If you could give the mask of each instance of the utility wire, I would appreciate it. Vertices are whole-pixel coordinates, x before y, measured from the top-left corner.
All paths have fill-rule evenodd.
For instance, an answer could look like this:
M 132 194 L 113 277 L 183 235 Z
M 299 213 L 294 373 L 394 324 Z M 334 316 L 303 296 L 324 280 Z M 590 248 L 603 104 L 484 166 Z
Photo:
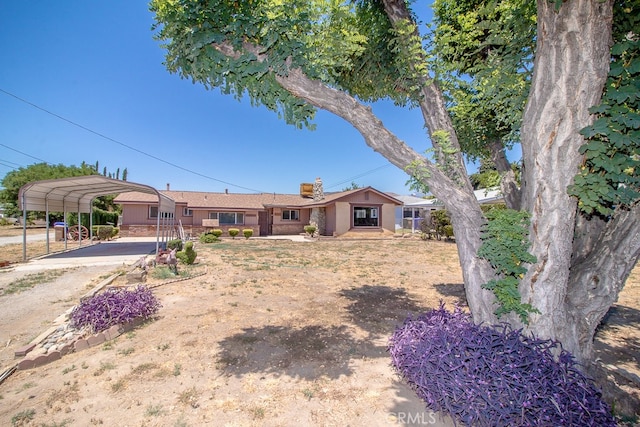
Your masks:
M 258 193 L 266 193 L 263 191 L 252 189 L 214 178 L 186 168 L 158 157 L 131 146 L 121 142 L 103 134 L 93 130 L 73 121 L 48 110 L 22 98 L 1 88 L 0 91 L 1 92 L 31 106 L 46 113 L 95 135 L 143 155 L 186 172 L 214 181 L 227 185 Z M 12 150 L 20 152 L 18 150 L 12 149 Z
M 0 142 L 0 146 L 4 147 L 18 153 L 28 157 L 32 158 L 41 162 L 48 163 L 46 161 L 31 155 L 18 150 L 8 146 L 1 143 Z
M 378 167 L 362 173 L 337 183 L 327 186 L 327 188 L 333 188 L 344 184 L 353 182 L 354 180 L 365 176 L 392 165 L 390 162 L 386 164 Z
M 4 163 L 1 159 L 0 162 L 0 166 L 3 166 L 8 168 L 12 170 L 14 170 L 18 168 L 20 166 L 14 166 Z

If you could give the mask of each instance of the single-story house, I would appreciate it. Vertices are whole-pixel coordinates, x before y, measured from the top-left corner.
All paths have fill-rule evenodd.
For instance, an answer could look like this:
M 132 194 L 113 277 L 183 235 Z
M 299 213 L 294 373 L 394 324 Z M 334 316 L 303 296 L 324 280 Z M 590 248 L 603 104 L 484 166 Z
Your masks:
M 394 231 L 395 209 L 403 204 L 398 199 L 370 187 L 324 194 L 320 178 L 314 184 L 300 184 L 300 194 L 287 194 L 265 193 L 254 194 L 181 191 L 170 190 L 169 186 L 159 192 L 175 201 L 175 211 L 171 218 L 158 218 L 157 197 L 139 192 L 120 193 L 113 202 L 122 205 L 122 216 L 119 226 L 121 236 L 154 236 L 160 221 L 168 221 L 183 229 L 185 233 L 195 236 L 213 228 L 225 230 L 231 228 L 252 229 L 255 236 L 303 234 L 305 225 L 314 224 L 321 236 L 338 236 L 353 231 Z

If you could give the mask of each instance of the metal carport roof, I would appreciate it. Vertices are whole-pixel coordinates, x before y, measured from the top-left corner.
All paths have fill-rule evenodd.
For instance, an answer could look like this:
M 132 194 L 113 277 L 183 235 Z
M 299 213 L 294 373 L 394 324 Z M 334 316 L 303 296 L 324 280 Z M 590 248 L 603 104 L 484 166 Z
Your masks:
M 159 202 L 159 212 L 175 212 L 175 201 L 151 187 L 146 185 L 108 178 L 100 175 L 88 175 L 66 178 L 31 182 L 21 187 L 19 193 L 19 208 L 24 211 L 75 212 L 90 213 L 92 200 L 98 196 L 134 191 L 157 195 Z
M 132 191 L 136 191 L 156 195 L 158 199 L 158 221 L 156 243 L 156 252 L 158 251 L 160 235 L 160 218 L 166 218 L 160 213 L 170 213 L 172 218 L 175 211 L 175 201 L 152 187 L 136 183 L 108 178 L 100 175 L 87 175 L 74 177 L 30 182 L 22 186 L 19 191 L 18 207 L 23 211 L 24 220 L 23 231 L 23 260 L 26 260 L 26 211 L 61 212 L 92 213 L 92 200 L 100 196 Z M 49 251 L 49 241 L 47 232 L 47 254 Z M 49 226 L 47 217 L 47 231 Z

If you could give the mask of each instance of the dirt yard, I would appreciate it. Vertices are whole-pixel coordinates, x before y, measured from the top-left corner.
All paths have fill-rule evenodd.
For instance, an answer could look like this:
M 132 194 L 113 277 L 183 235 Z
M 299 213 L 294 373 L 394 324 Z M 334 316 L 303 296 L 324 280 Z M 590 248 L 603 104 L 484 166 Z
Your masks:
M 152 272 L 147 281 L 163 305 L 156 319 L 116 339 L 76 353 L 36 369 L 15 372 L 0 387 L 0 425 L 75 426 L 336 426 L 453 425 L 429 411 L 393 373 L 386 348 L 389 335 L 406 317 L 436 307 L 442 299 L 447 305 L 466 304 L 455 243 L 392 238 L 383 240 L 322 240 L 304 243 L 279 240 L 227 240 L 211 245 L 196 244 L 197 264 L 183 274 L 200 276 L 180 281 Z M 15 348 L 30 341 L 109 272 L 93 271 L 94 277 L 77 276 L 79 271 L 64 271 L 61 276 L 0 298 L 6 303 L 33 295 L 32 312 L 16 327 L 0 314 L 1 330 L 0 369 L 12 364 Z M 639 373 L 640 272 L 637 268 L 600 334 L 599 355 L 604 361 L 632 375 Z M 41 289 L 68 286 L 75 276 L 83 280 L 62 296 Z M 0 287 L 9 288 L 9 274 L 0 270 Z M 124 278 L 113 283 L 124 284 Z

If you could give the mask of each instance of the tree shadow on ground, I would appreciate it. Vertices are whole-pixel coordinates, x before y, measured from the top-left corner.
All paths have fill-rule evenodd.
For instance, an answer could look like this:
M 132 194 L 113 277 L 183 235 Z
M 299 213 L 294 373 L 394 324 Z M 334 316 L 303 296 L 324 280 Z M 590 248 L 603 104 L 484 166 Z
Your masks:
M 284 326 L 266 326 L 258 328 L 246 328 L 240 333 L 227 337 L 219 343 L 220 349 L 216 362 L 219 369 L 230 375 L 241 376 L 245 374 L 259 372 L 278 376 L 283 375 L 307 379 L 315 379 L 321 377 L 337 378 L 342 375 L 351 375 L 350 359 L 357 357 L 362 357 L 362 353 L 386 355 L 386 349 L 368 340 L 360 340 L 350 334 L 347 326 L 332 326 L 310 325 L 300 328 L 295 328 Z
M 437 292 L 444 296 L 457 298 L 456 304 L 462 306 L 467 306 L 466 293 L 465 295 L 464 284 L 460 283 L 442 283 L 433 285 Z
M 640 326 L 640 310 L 624 306 L 614 305 L 609 310 L 596 330 L 594 342 L 594 359 L 599 362 L 591 373 L 602 387 L 603 395 L 608 402 L 616 402 L 616 411 L 629 416 L 639 415 L 638 410 L 640 406 L 640 338 L 636 332 Z
M 379 336 L 383 335 L 390 336 L 393 332 L 396 326 L 402 324 L 407 317 L 418 315 L 430 309 L 421 305 L 407 293 L 405 289 L 386 286 L 365 285 L 360 287 L 341 290 L 338 294 L 352 302 L 346 307 L 348 314 L 349 320 L 373 336 Z

